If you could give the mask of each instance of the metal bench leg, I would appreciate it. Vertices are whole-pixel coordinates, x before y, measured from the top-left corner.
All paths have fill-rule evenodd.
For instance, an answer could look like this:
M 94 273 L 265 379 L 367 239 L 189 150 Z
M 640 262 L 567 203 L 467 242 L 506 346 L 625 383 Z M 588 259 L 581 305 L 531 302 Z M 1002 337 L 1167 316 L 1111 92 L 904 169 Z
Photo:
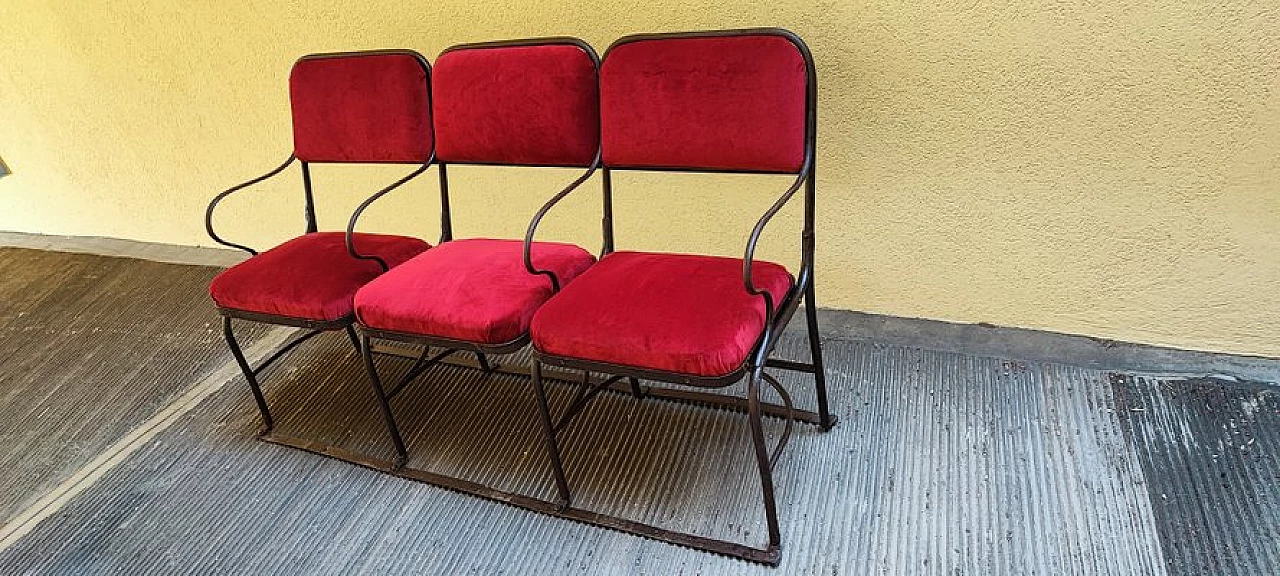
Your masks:
M 769 536 L 768 550 L 775 551 L 780 548 L 780 530 L 777 515 L 771 458 L 765 440 L 759 394 L 760 382 L 760 369 L 754 369 L 750 374 L 747 381 L 748 403 L 748 417 L 750 422 L 753 443 L 759 470 Z
M 407 460 L 407 451 L 399 431 L 389 404 L 388 398 L 378 375 L 374 362 L 369 338 L 365 336 L 361 340 L 360 348 L 373 390 L 388 431 L 397 454 L 397 458 L 394 464 L 394 469 L 400 469 Z
M 645 394 L 640 384 L 639 379 L 633 377 L 629 377 L 628 379 L 631 389 L 632 396 L 635 398 L 640 399 L 644 398 Z
M 494 370 L 493 366 L 489 363 L 485 354 L 481 352 L 476 352 L 475 355 L 478 363 L 482 371 L 488 373 Z
M 249 385 L 263 421 L 263 425 L 258 434 L 263 435 L 270 432 L 273 427 L 273 419 L 257 379 L 255 372 L 246 360 L 240 347 L 234 336 L 230 317 L 224 315 L 224 336 L 233 355 L 244 375 Z
M 558 491 L 558 504 L 561 509 L 568 508 L 571 501 L 570 495 L 555 434 L 555 428 L 551 418 L 545 388 L 542 381 L 541 363 L 537 359 L 533 359 L 531 367 L 532 385 L 534 389 L 538 405 L 549 457 Z
M 826 384 L 825 369 L 822 356 L 821 343 L 818 328 L 814 280 L 810 277 L 805 296 L 805 304 L 809 342 L 811 350 L 811 356 L 816 384 L 816 392 L 820 424 L 823 431 L 831 430 L 833 423 L 829 410 Z
M 346 326 L 345 331 L 355 350 L 359 354 L 361 353 L 362 349 L 359 338 L 353 326 L 351 325 Z

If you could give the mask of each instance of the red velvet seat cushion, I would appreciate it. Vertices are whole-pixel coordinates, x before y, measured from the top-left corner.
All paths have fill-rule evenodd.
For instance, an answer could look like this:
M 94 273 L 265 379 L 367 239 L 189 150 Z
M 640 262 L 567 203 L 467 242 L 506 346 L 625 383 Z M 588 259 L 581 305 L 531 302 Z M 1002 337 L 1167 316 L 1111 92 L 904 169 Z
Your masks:
M 694 255 L 630 252 L 618 252 L 608 255 L 544 305 L 534 317 L 530 332 L 537 351 L 552 355 L 711 378 L 729 374 L 741 366 L 764 331 L 765 309 L 763 297 L 748 295 L 743 284 L 742 259 Z M 783 300 L 794 280 L 781 265 L 756 260 L 753 266 L 753 279 L 757 287 L 773 294 L 775 305 Z
M 453 49 L 441 54 L 435 63 L 432 77 L 434 118 L 438 159 L 447 162 L 571 166 L 589 166 L 599 150 L 599 99 L 597 66 L 593 58 L 581 47 L 567 42 L 525 46 L 489 46 Z
M 427 65 L 420 55 L 407 51 L 396 52 L 314 56 L 304 57 L 295 64 L 290 75 L 290 89 L 295 155 L 299 160 L 321 162 L 374 162 L 425 163 L 431 158 L 433 139 Z
M 355 300 L 356 315 L 361 325 L 378 330 L 488 344 L 501 344 L 513 341 L 527 332 L 532 315 L 552 294 L 551 280 L 544 275 L 531 275 L 524 266 L 522 256 L 523 242 L 515 240 L 465 239 L 441 244 L 383 275 L 358 291 Z M 575 245 L 555 243 L 534 243 L 531 254 L 534 267 L 554 271 L 563 287 L 593 264 L 595 257 Z
M 804 162 L 806 125 L 807 65 L 803 52 L 786 37 L 765 32 L 731 36 L 646 39 L 620 44 L 608 51 L 601 68 L 601 116 L 603 160 L 607 166 L 741 170 L 763 172 L 798 172 Z
M 350 256 L 345 245 L 345 235 L 341 232 L 317 232 L 298 237 L 257 255 L 221 273 L 210 284 L 210 294 L 218 307 L 228 309 L 317 321 L 330 321 L 349 317 L 353 310 L 353 296 L 360 287 L 381 274 L 381 268 L 375 261 L 356 259 Z M 427 243 L 419 239 L 399 236 L 357 233 L 354 240 L 356 248 L 363 254 L 375 255 L 385 260 L 389 266 L 396 266 L 429 248 Z

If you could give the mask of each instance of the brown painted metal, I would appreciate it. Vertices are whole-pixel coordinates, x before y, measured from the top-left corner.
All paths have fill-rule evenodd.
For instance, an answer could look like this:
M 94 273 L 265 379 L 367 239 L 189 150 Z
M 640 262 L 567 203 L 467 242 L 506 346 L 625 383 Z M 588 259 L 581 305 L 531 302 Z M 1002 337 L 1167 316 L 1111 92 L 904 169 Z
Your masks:
M 405 343 L 417 346 L 431 346 L 491 354 L 506 354 L 518 351 L 528 344 L 529 340 L 528 333 L 524 334 L 509 342 L 492 344 L 467 341 L 441 337 L 403 333 L 376 329 L 361 325 L 357 325 L 359 331 L 369 337 Z
M 224 338 L 250 388 L 263 421 L 259 434 L 265 434 L 273 428 L 274 422 L 257 376 L 274 362 L 299 345 L 319 334 L 337 329 L 344 330 L 357 350 L 361 350 L 350 321 L 337 328 L 322 325 L 284 345 L 256 367 L 251 366 L 243 355 L 233 330 L 232 320 L 237 316 L 223 312 L 223 332 Z M 296 324 L 284 324 L 291 326 Z
M 327 331 L 342 329 L 354 324 L 354 316 L 348 316 L 333 320 L 320 320 L 268 314 L 218 307 L 219 314 L 225 317 L 276 325 Z
M 354 258 L 364 260 L 371 260 L 377 263 L 384 273 L 391 267 L 380 256 L 362 254 L 357 251 L 354 241 L 354 231 L 359 218 L 365 210 L 375 201 L 426 171 L 432 162 L 429 160 L 414 171 L 375 193 L 362 202 L 353 213 L 349 220 L 345 236 L 345 243 L 348 253 Z
M 736 543 L 671 530 L 619 517 L 577 508 L 562 506 L 558 503 L 498 489 L 456 477 L 439 474 L 416 468 L 397 466 L 395 462 L 373 457 L 316 441 L 273 432 L 258 436 L 263 441 L 302 450 L 368 468 L 380 472 L 469 495 L 507 504 L 538 513 L 623 532 L 650 539 L 773 566 L 781 559 L 778 547 L 756 548 Z

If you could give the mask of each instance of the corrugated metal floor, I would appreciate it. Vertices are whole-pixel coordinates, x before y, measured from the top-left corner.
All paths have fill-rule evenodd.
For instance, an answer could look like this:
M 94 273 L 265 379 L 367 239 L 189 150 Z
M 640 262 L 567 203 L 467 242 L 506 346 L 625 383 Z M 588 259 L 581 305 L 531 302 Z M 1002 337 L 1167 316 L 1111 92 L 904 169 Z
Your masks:
M 1280 570 L 1280 397 L 1273 386 L 1131 375 L 834 339 L 826 342 L 833 409 L 843 421 L 826 435 L 801 424 L 777 470 L 784 551 L 776 570 L 561 520 L 391 477 L 358 467 L 252 439 L 258 421 L 246 388 L 239 380 L 217 393 L 1 554 L 0 573 L 566 573 L 934 573 L 961 574 L 1091 573 L 1274 573 Z M 759 545 L 764 527 L 744 417 L 733 413 L 604 393 L 576 423 L 565 440 L 566 465 L 579 505 L 660 525 Z M 414 457 L 410 464 L 545 498 L 552 493 L 528 384 L 519 378 L 441 366 L 394 401 Z M 390 454 L 357 358 L 342 334 L 320 337 L 268 372 L 266 386 L 282 432 L 311 437 L 383 458 Z M 101 375 L 102 360 L 131 353 L 132 339 L 99 338 L 78 349 L 23 351 L 18 345 L 28 321 L 2 313 L 5 386 L 27 389 L 60 370 L 79 371 L 53 396 L 94 397 L 100 419 L 147 413 L 193 381 L 199 359 L 172 358 L 128 385 Z M 145 293 L 152 326 L 192 317 L 215 321 L 203 291 L 209 270 L 99 257 L 116 281 L 94 298 L 102 308 L 119 307 Z M 4 429 L 18 440 L 3 447 L 5 462 L 22 462 L 25 451 L 58 449 L 65 442 L 7 430 L 63 429 L 57 420 L 11 422 L 6 403 Z M 114 316 L 90 317 L 52 296 L 26 307 L 82 323 L 85 330 L 151 333 Z M 7 272 L 57 266 L 56 259 L 93 257 L 0 251 Z M 30 502 L 44 483 L 8 483 L 8 502 Z M 191 283 L 189 299 L 157 297 L 157 280 Z M 208 348 L 205 362 L 227 361 L 214 331 L 188 345 Z M 808 380 L 780 372 L 802 406 L 813 402 Z M 114 427 L 83 429 L 87 443 L 110 444 Z M 782 354 L 803 360 L 803 339 L 787 337 Z M 388 372 L 405 370 L 409 360 L 385 359 Z M 33 271 L 25 283 L 58 283 Z M 8 279 L 3 290 L 20 290 L 22 280 Z M 566 387 L 552 399 L 561 405 L 570 397 Z M 54 356 L 59 366 L 30 364 Z
M 0 521 L 7 519 L 185 390 L 194 381 L 230 360 L 215 317 L 209 315 L 207 285 L 215 269 L 12 248 L 0 248 L 0 385 L 0 497 Z M 251 327 L 243 333 L 249 346 L 262 331 Z
M 1280 391 L 1272 387 L 1201 378 L 1173 380 L 1118 374 L 1110 375 L 1124 430 L 1146 472 L 1147 489 L 1169 566 L 1182 573 L 1228 574 L 1274 574 L 1280 572 Z

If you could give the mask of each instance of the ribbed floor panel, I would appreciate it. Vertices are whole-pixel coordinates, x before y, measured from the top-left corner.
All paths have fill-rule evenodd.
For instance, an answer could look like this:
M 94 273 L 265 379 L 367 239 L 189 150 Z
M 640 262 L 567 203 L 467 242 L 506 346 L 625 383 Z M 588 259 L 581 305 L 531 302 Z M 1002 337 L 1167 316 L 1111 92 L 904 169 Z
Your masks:
M 538 514 L 459 494 L 253 439 L 259 421 L 246 387 L 240 379 L 216 394 L 0 555 L 0 573 L 252 573 L 256 574 L 443 573 L 556 573 L 1049 574 L 1276 573 L 1280 566 L 1277 550 L 1280 415 L 1275 388 L 1207 380 L 1183 381 L 854 342 L 830 341 L 826 345 L 832 406 L 842 422 L 828 434 L 800 424 L 776 472 L 783 537 L 782 565 L 772 569 Z M 745 417 L 737 413 L 605 393 L 590 405 L 563 438 L 567 470 L 579 506 L 671 528 L 760 546 L 764 538 L 763 516 Z M 554 494 L 528 382 L 519 377 L 445 366 L 430 370 L 393 402 L 413 456 L 411 465 L 542 498 Z M 276 409 L 279 430 L 385 459 L 392 454 L 358 358 L 343 335 L 318 336 L 265 374 L 267 397 Z M 185 274 L 201 295 L 208 270 L 164 266 L 132 281 L 130 293 L 156 301 L 157 277 Z M 202 369 L 172 359 L 153 370 L 170 390 L 183 390 Z M 55 396 L 121 387 L 106 376 L 85 374 Z M 812 384 L 806 376 L 777 372 L 801 406 L 813 406 Z M 115 414 L 136 408 L 137 399 L 99 396 L 96 411 Z M 6 312 L 0 347 L 12 351 L 24 321 Z M 779 355 L 805 361 L 804 340 L 788 335 Z M 388 381 L 410 366 L 409 360 L 383 357 L 380 362 Z M 95 352 L 104 358 L 131 353 L 127 339 Z M 208 302 L 197 302 L 189 315 L 214 325 Z M 90 438 L 110 444 L 114 429 L 100 427 Z M 552 403 L 563 408 L 572 391 L 555 388 Z M 200 342 L 221 352 L 219 335 L 213 330 Z M 30 362 L 40 354 L 18 351 L 9 362 Z M 0 457 L 19 462 L 22 455 L 6 445 Z M 101 303 L 108 308 L 126 305 L 118 293 Z M 119 331 L 146 333 L 147 327 L 121 323 Z M 782 425 L 771 419 L 767 428 L 774 438 Z M 155 393 L 150 410 L 170 396 Z M 47 363 L 29 372 L 53 373 Z
M 1273 574 L 1280 571 L 1280 393 L 1273 387 L 1200 379 L 1178 380 L 1112 375 L 1127 432 L 1147 473 L 1148 489 L 1170 572 L 1182 574 Z
M 0 247 L 0 488 L 0 524 L 188 388 L 191 383 L 231 361 L 216 315 L 212 314 L 206 285 L 217 271 L 209 268 L 169 265 L 137 260 Z M 261 330 L 247 326 L 242 337 L 249 346 Z

